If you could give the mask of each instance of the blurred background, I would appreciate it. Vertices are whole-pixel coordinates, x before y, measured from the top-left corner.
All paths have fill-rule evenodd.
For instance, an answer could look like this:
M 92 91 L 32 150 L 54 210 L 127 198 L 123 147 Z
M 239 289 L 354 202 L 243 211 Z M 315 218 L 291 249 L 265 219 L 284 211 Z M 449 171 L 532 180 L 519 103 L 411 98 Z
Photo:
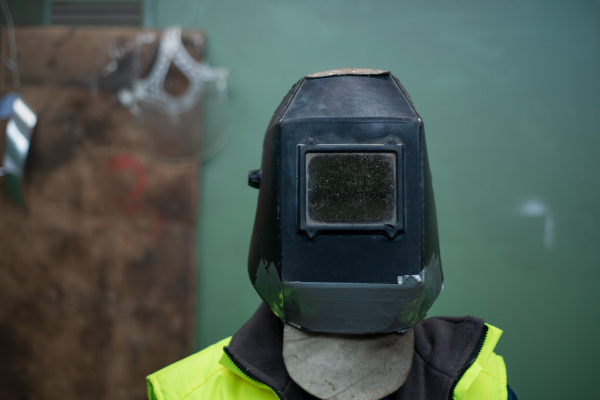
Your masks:
M 246 262 L 258 191 L 247 186 L 247 171 L 260 167 L 263 134 L 273 112 L 291 85 L 307 73 L 343 67 L 389 69 L 403 83 L 424 120 L 438 212 L 445 289 L 428 315 L 475 315 L 505 330 L 496 352 L 504 356 L 510 384 L 520 399 L 594 398 L 598 356 L 600 259 L 599 248 L 600 148 L 600 3 L 590 0 L 456 1 L 232 0 L 187 0 L 94 1 L 8 0 L 16 29 L 22 26 L 43 27 L 109 25 L 162 30 L 176 25 L 203 38 L 197 59 L 228 73 L 226 101 L 207 98 L 196 111 L 202 115 L 203 141 L 198 151 L 168 150 L 164 144 L 182 140 L 180 136 L 130 135 L 131 141 L 113 140 L 97 154 L 76 137 L 72 160 L 86 161 L 95 155 L 109 164 L 103 179 L 114 189 L 114 181 L 134 192 L 144 164 L 149 193 L 135 209 L 126 195 L 114 195 L 122 213 L 111 212 L 110 238 L 102 248 L 103 226 L 86 228 L 82 240 L 95 241 L 95 252 L 79 249 L 82 259 L 97 266 L 74 281 L 67 269 L 51 280 L 55 290 L 41 297 L 46 308 L 26 305 L 29 298 L 38 296 L 57 264 L 43 267 L 34 259 L 22 262 L 34 269 L 40 286 L 25 292 L 14 284 L 30 281 L 27 269 L 13 267 L 26 257 L 4 247 L 0 256 L 0 282 L 3 286 L 0 338 L 7 345 L 0 347 L 3 398 L 56 398 L 53 393 L 81 393 L 90 387 L 113 398 L 142 398 L 145 387 L 143 376 L 235 332 L 261 302 L 247 278 Z M 45 395 L 31 396 L 35 381 L 61 374 L 58 380 L 69 380 L 69 370 L 55 360 L 56 371 L 33 371 L 30 366 L 47 346 L 27 344 L 32 337 L 23 326 L 39 332 L 49 325 L 56 338 L 79 309 L 66 300 L 75 286 L 97 315 L 77 341 L 80 351 L 127 336 L 120 349 L 138 348 L 127 356 L 138 365 L 139 381 L 122 381 L 113 389 L 110 374 L 80 379 L 79 392 L 64 384 L 47 385 Z M 80 205 L 104 194 L 93 183 L 74 200 L 34 200 L 36 187 L 68 188 L 70 184 L 49 179 L 45 174 L 54 163 L 41 161 L 46 151 L 61 157 L 59 138 L 44 148 L 43 121 L 55 112 L 38 103 L 39 116 L 21 186 L 28 211 L 9 218 L 15 206 L 5 200 L 0 208 L 1 240 L 27 242 L 30 249 L 41 247 L 41 258 L 68 264 L 63 254 L 76 239 L 72 229 L 70 239 L 48 247 L 32 246 L 33 240 L 51 240 L 55 223 L 48 222 L 39 237 L 18 230 L 58 208 L 67 215 L 72 204 L 80 204 L 79 220 L 90 212 L 102 223 L 102 207 Z M 133 107 L 109 89 L 105 101 L 120 109 L 122 121 L 137 118 Z M 24 82 L 20 93 L 32 106 L 42 98 Z M 96 359 L 82 362 L 77 374 L 94 375 Z M 132 304 L 143 298 L 144 306 L 132 305 L 130 314 L 118 314 L 127 294 Z M 106 365 L 119 364 L 122 352 L 104 355 Z M 74 162 L 63 165 L 62 177 L 81 169 Z M 100 335 L 104 326 L 121 322 L 125 328 Z M 129 237 L 136 238 L 137 254 L 129 254 Z M 117 117 L 109 109 L 93 121 Z M 75 185 L 85 185 L 87 176 L 78 176 Z M 64 48 L 65 60 L 78 56 Z M 78 116 L 73 100 L 64 100 Z M 51 104 L 55 96 L 46 94 L 45 101 Z M 163 183 L 178 181 L 170 190 Z M 123 257 L 109 256 L 116 248 Z M 129 329 L 126 321 L 140 322 Z M 85 382 L 101 379 L 93 387 Z M 150 250 L 157 244 L 165 251 Z M 52 306 L 61 303 L 60 313 Z M 37 75 L 36 85 L 45 80 Z

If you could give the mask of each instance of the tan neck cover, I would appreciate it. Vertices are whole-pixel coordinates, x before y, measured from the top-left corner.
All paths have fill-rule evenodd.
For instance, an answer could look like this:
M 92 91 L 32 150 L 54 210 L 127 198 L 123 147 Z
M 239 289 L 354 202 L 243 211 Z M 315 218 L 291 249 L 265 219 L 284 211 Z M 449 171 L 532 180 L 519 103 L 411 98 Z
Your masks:
M 323 400 L 378 400 L 398 390 L 405 381 L 411 368 L 414 349 L 414 333 L 412 329 L 402 334 L 397 333 L 364 335 L 349 335 L 307 332 L 285 323 L 283 345 L 283 358 L 290 377 L 301 387 L 309 393 Z

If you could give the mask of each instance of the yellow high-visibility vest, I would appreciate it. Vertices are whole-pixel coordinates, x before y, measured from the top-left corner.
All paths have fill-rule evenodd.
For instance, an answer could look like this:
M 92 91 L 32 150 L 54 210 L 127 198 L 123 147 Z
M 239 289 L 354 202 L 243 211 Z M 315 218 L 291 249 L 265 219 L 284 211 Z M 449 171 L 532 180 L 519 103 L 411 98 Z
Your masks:
M 147 383 L 149 400 L 233 400 L 237 399 L 250 400 L 276 400 L 280 397 L 275 390 L 264 384 L 253 380 L 240 370 L 222 349 L 229 344 L 231 338 L 227 338 L 219 342 L 148 376 Z M 502 332 L 499 328 L 486 324 L 488 328 L 487 336 L 479 354 L 475 360 L 462 376 L 454 388 L 454 400 L 507 400 L 507 379 L 506 368 L 502 357 L 493 352 Z

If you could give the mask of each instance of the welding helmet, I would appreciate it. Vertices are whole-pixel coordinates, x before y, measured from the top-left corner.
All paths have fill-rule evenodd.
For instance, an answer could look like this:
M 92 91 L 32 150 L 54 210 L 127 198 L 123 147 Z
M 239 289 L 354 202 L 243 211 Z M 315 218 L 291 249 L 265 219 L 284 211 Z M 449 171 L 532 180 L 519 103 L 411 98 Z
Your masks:
M 443 279 L 440 258 L 435 206 L 422 122 L 405 90 L 396 78 L 387 71 L 364 69 L 342 69 L 307 75 L 295 84 L 278 107 L 268 127 L 264 141 L 261 170 L 250 171 L 249 184 L 260 189 L 248 263 L 249 276 L 257 292 L 279 318 L 292 325 L 308 331 L 352 334 L 405 332 L 423 318 L 441 290 Z

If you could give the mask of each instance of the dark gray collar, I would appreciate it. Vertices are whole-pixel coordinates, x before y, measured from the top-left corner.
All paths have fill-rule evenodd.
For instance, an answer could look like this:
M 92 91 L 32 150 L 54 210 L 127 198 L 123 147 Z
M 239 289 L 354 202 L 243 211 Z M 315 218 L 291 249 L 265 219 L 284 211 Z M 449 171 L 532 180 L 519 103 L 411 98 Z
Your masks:
M 390 400 L 410 399 L 417 400 L 447 399 L 455 384 L 469 364 L 471 358 L 477 355 L 486 330 L 483 320 L 472 317 L 437 317 L 421 321 L 414 327 L 415 337 L 415 350 L 412 367 L 405 384 L 395 393 L 390 396 Z M 289 376 L 285 367 L 282 354 L 283 338 L 283 324 L 271 311 L 267 305 L 262 303 L 256 312 L 233 337 L 226 351 L 240 368 L 252 378 L 272 387 L 283 400 L 311 400 L 316 399 L 299 387 Z

